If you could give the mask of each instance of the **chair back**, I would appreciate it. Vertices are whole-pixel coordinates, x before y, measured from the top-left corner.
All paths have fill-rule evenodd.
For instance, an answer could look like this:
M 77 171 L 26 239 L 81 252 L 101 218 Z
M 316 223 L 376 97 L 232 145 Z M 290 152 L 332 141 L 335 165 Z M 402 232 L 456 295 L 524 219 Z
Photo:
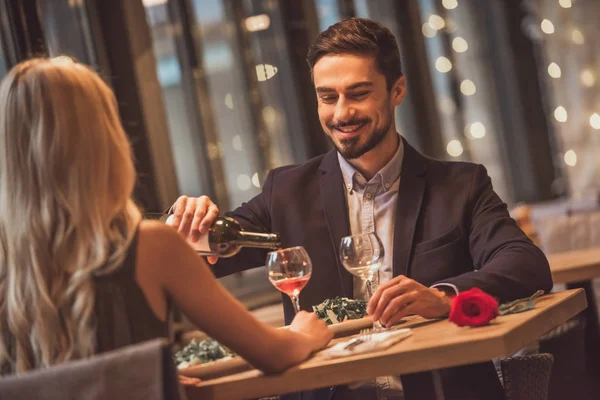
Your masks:
M 514 357 L 503 359 L 501 361 L 502 378 L 504 387 L 506 400 L 547 400 L 550 377 L 553 361 L 553 355 L 546 353 Z
M 21 399 L 53 400 L 57 399 L 100 400 L 184 400 L 184 395 L 179 385 L 177 373 L 172 357 L 170 345 L 166 339 L 156 339 L 97 355 L 87 359 L 75 361 L 48 368 L 13 376 L 0 377 L 0 400 Z

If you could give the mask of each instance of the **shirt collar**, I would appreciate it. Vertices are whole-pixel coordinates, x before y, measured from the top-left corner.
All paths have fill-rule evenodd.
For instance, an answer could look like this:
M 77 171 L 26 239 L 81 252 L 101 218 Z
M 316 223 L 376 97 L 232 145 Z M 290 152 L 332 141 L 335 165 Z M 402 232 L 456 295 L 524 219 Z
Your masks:
M 392 187 L 393 183 L 397 180 L 401 173 L 404 153 L 404 146 L 402 138 L 399 136 L 399 145 L 397 150 L 393 157 L 369 182 L 374 182 L 379 181 L 382 185 L 382 192 L 387 192 Z M 339 163 L 343 176 L 346 189 L 350 192 L 355 189 L 357 182 L 356 178 L 360 176 L 364 183 L 364 179 L 360 173 L 338 152 L 337 154 Z

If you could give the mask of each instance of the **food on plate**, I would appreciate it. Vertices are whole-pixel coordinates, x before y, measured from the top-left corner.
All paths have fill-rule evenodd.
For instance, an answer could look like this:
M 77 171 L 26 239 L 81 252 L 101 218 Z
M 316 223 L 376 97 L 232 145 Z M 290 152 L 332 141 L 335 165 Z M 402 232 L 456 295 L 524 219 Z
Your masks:
M 313 310 L 317 316 L 319 318 L 323 320 L 329 325 L 339 323 L 344 321 L 362 318 L 367 315 L 366 308 L 368 303 L 364 300 L 356 300 L 343 297 L 337 297 L 333 299 L 328 299 L 316 306 L 313 306 Z
M 235 356 L 235 353 L 211 338 L 210 338 L 199 341 L 193 338 L 188 345 L 175 353 L 174 358 L 175 363 L 178 369 L 184 369 L 195 365 L 207 363 L 213 361 L 230 359 Z

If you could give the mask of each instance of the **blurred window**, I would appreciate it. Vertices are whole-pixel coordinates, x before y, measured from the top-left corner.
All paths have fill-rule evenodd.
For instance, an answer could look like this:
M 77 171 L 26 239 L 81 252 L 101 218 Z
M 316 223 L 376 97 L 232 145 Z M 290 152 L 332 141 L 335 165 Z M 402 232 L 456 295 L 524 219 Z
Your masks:
M 491 73 L 492 69 L 483 38 L 491 33 L 487 31 L 482 20 L 472 7 L 475 3 L 467 1 L 452 1 L 420 0 L 422 32 L 425 41 L 429 59 L 430 71 L 436 96 L 443 141 L 448 160 L 462 160 L 485 164 L 496 191 L 504 201 L 510 202 L 512 198 L 511 182 L 505 161 L 502 138 L 502 126 L 495 88 L 496 83 Z
M 97 67 L 98 65 L 95 50 L 91 33 L 86 3 L 84 0 L 55 0 L 51 1 L 44 1 L 38 2 L 40 21 L 42 25 L 50 57 L 65 55 L 92 66 Z
M 342 19 L 340 10 L 339 5 L 339 0 L 315 0 L 315 3 L 320 31 L 324 30 Z
M 194 123 L 194 115 L 197 111 L 195 104 L 191 102 L 185 91 L 195 89 L 184 86 L 182 76 L 182 67 L 177 50 L 177 41 L 181 36 L 181 25 L 174 24 L 170 19 L 167 1 L 149 1 L 144 1 L 146 15 L 153 41 L 153 48 L 157 66 L 157 74 L 162 91 L 177 177 L 180 193 L 192 196 L 197 196 L 209 193 L 210 189 L 207 182 L 203 179 L 202 170 L 207 168 L 201 154 L 206 150 L 200 147 L 199 135 L 203 134 Z
M 600 92 L 598 88 L 600 77 L 600 45 L 597 39 L 600 34 L 597 18 L 600 13 L 600 2 L 567 0 L 554 1 L 537 0 L 528 2 L 532 16 L 524 27 L 532 38 L 542 45 L 543 53 L 539 62 L 540 76 L 551 94 L 547 106 L 549 120 L 553 123 L 559 145 L 557 150 L 556 159 L 566 172 L 570 194 L 575 197 L 582 196 L 588 193 L 597 193 L 600 189 L 600 99 Z

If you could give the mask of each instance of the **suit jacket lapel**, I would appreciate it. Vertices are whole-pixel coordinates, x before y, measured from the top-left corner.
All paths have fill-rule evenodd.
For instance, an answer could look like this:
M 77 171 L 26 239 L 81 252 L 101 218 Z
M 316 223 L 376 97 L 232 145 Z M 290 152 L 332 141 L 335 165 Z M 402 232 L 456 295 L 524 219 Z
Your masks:
M 411 251 L 414 238 L 415 229 L 421 209 L 425 186 L 425 178 L 426 166 L 424 158 L 402 138 L 404 145 L 404 155 L 401 179 L 398 196 L 396 217 L 394 235 L 393 276 L 406 275 L 410 273 L 409 269 Z
M 346 297 L 353 298 L 353 276 L 344 268 L 339 259 L 339 248 L 342 237 L 346 236 L 350 234 L 350 226 L 349 222 L 347 201 L 343 192 L 344 188 L 343 179 L 337 158 L 337 152 L 334 149 L 324 156 L 319 169 L 323 172 L 320 181 L 320 196 L 324 212 L 330 235 L 331 244 L 334 250 L 336 264 L 341 286 L 341 292 Z

